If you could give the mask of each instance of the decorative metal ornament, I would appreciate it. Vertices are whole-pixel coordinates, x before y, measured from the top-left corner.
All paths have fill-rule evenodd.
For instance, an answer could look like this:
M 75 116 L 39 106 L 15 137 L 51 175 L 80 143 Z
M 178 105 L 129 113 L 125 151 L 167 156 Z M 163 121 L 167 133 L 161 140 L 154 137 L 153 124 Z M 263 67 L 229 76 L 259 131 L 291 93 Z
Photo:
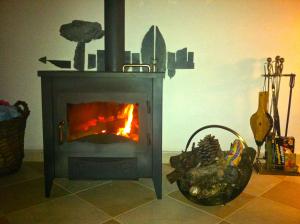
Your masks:
M 166 68 L 166 46 L 165 41 L 162 34 L 157 26 L 152 25 L 148 31 L 145 35 L 142 42 L 141 49 L 141 53 L 142 63 L 145 64 L 149 64 L 151 65 L 155 63 L 157 67 L 156 66 L 156 71 L 159 72 L 165 72 Z M 145 69 L 142 70 L 145 71 Z
M 77 42 L 77 45 L 75 50 L 74 61 L 74 68 L 80 71 L 84 71 L 85 53 L 85 44 L 90 42 L 90 41 L 102 38 L 104 36 L 104 32 L 102 29 L 101 24 L 100 24 L 96 22 L 92 22 L 77 20 L 73 20 L 71 23 L 65 24 L 60 27 L 60 35 L 67 39 L 68 40 L 72 41 Z
M 68 69 L 71 68 L 71 61 L 65 60 L 51 60 L 47 59 L 46 55 L 45 57 L 42 57 L 38 60 L 41 62 L 45 64 L 48 62 L 49 62 L 54 65 L 60 68 L 64 68 Z

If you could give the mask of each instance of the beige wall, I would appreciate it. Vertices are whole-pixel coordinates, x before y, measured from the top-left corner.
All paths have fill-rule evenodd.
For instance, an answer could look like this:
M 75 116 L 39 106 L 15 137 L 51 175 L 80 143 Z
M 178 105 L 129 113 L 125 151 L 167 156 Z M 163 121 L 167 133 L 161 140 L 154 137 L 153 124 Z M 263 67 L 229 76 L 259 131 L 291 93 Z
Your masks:
M 201 126 L 208 124 L 223 124 L 236 130 L 245 138 L 250 145 L 255 146 L 249 124 L 249 117 L 257 110 L 257 95 L 262 86 L 263 81 L 260 75 L 263 71 L 263 64 L 266 57 L 280 55 L 286 59 L 285 72 L 298 74 L 293 95 L 293 106 L 291 112 L 289 134 L 296 137 L 296 143 L 300 136 L 300 109 L 299 105 L 300 95 L 300 59 L 300 0 L 254 0 L 250 1 L 232 0 L 188 0 L 184 1 L 174 0 L 126 0 L 126 49 L 139 52 L 142 38 L 151 25 L 158 25 L 166 41 L 168 51 L 173 51 L 185 47 L 195 52 L 195 70 L 177 70 L 176 76 L 170 80 L 167 76 L 164 82 L 163 147 L 165 151 L 178 151 L 182 150 L 190 135 Z M 8 99 L 12 102 L 22 99 L 29 103 L 31 111 L 26 132 L 25 149 L 42 149 L 41 101 L 40 80 L 36 74 L 38 70 L 57 69 L 53 66 L 40 64 L 37 59 L 43 56 L 53 59 L 73 59 L 75 44 L 59 36 L 59 26 L 75 19 L 98 21 L 103 25 L 103 0 L 82 1 L 78 0 L 23 0 L 1 0 L 0 5 L 0 84 L 0 98 Z M 285 126 L 288 94 L 288 83 L 285 79 L 282 83 L 280 99 L 280 111 L 283 131 Z M 98 49 L 103 49 L 103 39 L 87 44 L 86 53 L 93 53 Z M 229 135 L 220 131 L 213 131 L 227 148 Z

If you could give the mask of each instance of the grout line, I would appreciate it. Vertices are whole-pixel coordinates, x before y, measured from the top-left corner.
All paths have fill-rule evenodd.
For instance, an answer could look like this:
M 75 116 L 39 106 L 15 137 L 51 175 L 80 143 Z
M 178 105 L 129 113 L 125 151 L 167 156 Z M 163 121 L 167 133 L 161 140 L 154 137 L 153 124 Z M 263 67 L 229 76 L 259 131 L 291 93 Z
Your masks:
M 279 184 L 284 180 L 280 178 L 277 178 L 281 180 L 277 183 L 274 183 L 272 184 L 265 190 L 261 193 L 257 195 L 249 194 L 255 197 L 251 199 L 247 202 L 235 210 L 231 213 L 224 217 L 224 219 L 227 223 L 227 219 L 226 221 L 225 219 L 232 216 L 242 209 L 246 207 L 249 203 L 258 198 L 265 198 L 260 196 L 262 196 L 262 195 L 273 188 Z M 248 194 L 250 193 L 244 192 Z
M 202 209 L 187 203 L 180 200 L 172 197 L 168 195 L 166 196 L 169 197 L 169 198 L 178 202 L 181 204 L 186 206 L 197 210 L 202 212 L 206 214 L 214 217 L 219 219 L 223 219 L 220 217 L 215 215 L 204 210 L 202 210 Z
M 275 176 L 277 175 L 268 175 L 258 174 L 254 174 L 259 176 L 261 177 L 266 176 L 270 176 L 275 177 L 279 180 L 277 183 L 273 183 L 266 187 L 266 191 L 265 189 L 262 193 L 258 194 L 253 193 L 245 191 L 248 185 L 251 182 L 251 178 L 249 181 L 245 188 L 242 192 L 243 192 L 255 197 L 258 197 L 265 193 L 277 185 L 284 181 L 284 178 L 282 179 Z M 252 179 L 253 174 L 252 173 L 251 177 Z
M 224 221 L 228 222 L 226 220 L 222 219 L 217 223 L 215 224 L 220 224 Z M 230 223 L 229 222 L 229 224 L 230 224 Z
M 177 191 L 179 191 L 179 189 L 175 189 L 177 190 L 173 190 L 169 192 L 164 192 L 162 189 L 162 196 L 167 196 L 167 195 Z M 136 182 L 142 186 L 151 190 L 155 193 L 156 193 L 155 189 L 145 185 L 142 183 Z
M 68 195 L 72 195 L 77 197 L 77 198 L 86 203 L 87 203 L 98 210 L 99 211 L 103 213 L 109 217 L 111 217 L 103 222 L 104 223 L 121 215 L 126 214 L 126 213 L 131 211 L 142 206 L 152 202 L 156 200 L 156 198 L 150 201 L 133 208 L 126 211 L 117 215 L 118 216 L 112 216 L 101 209 L 97 207 L 97 206 L 90 202 L 80 197 L 77 194 L 80 192 L 86 191 L 95 187 L 97 187 L 95 186 L 93 187 L 87 188 L 83 190 L 79 191 L 75 193 L 71 192 L 65 188 L 65 187 L 60 184 L 54 183 L 57 185 L 62 188 L 68 192 L 72 193 Z M 113 182 L 111 181 L 107 181 L 109 182 L 102 183 L 98 185 L 97 186 L 99 186 L 107 184 Z M 134 182 L 133 180 L 132 182 Z M 122 224 L 121 222 L 120 224 Z
M 228 222 L 226 220 L 222 219 L 217 223 L 215 224 L 220 224 L 224 221 Z M 228 224 L 230 224 L 229 221 Z
M 65 190 L 71 193 L 75 194 L 80 193 L 85 191 L 90 190 L 97 187 L 110 183 L 111 183 L 111 181 L 107 181 L 97 184 L 93 186 L 88 187 L 77 191 L 73 192 L 69 190 L 65 187 L 59 183 L 58 183 L 54 181 L 55 185 L 56 184 Z
M 50 202 L 56 201 L 56 200 L 70 196 L 75 196 L 75 193 L 71 192 L 64 187 L 59 184 L 53 182 L 53 185 L 57 185 L 60 189 L 61 188 L 70 194 L 68 194 L 58 197 L 50 198 L 52 197 L 48 198 L 47 199 L 47 200 L 28 207 L 24 208 L 14 211 L 4 214 L 5 215 L 11 214 L 12 213 L 21 211 L 37 206 Z
M 153 187 L 153 188 L 149 186 L 145 185 L 147 184 L 142 183 L 139 181 L 133 181 L 133 182 L 138 184 L 151 190 L 155 192 L 155 190 L 153 181 L 152 179 Z M 173 190 L 164 192 L 162 189 L 162 192 L 164 194 L 169 194 L 179 190 L 180 189 L 177 189 Z M 143 179 L 147 179 L 149 178 L 145 178 Z M 162 184 L 163 186 L 163 181 Z M 149 179 L 151 179 L 150 177 Z
M 103 181 L 103 182 L 87 188 L 77 191 L 76 194 L 79 193 L 89 190 L 90 190 L 97 187 L 102 186 L 107 184 L 112 183 L 112 180 L 106 180 L 108 181 Z
M 83 202 L 87 203 L 88 204 L 93 207 L 100 212 L 101 212 L 107 216 L 110 217 L 105 221 L 103 222 L 106 222 L 113 218 L 114 217 L 110 215 L 101 209 L 97 207 L 97 206 L 90 202 L 80 197 L 76 194 L 73 195 L 75 196 L 80 200 Z
M 175 189 L 177 190 L 173 190 L 169 192 L 167 192 L 167 195 L 171 194 L 177 191 L 179 191 L 179 189 Z
M 64 190 L 72 195 L 72 194 L 76 194 L 73 192 L 72 192 L 60 184 L 55 182 L 56 181 L 53 181 L 53 185 L 56 185 Z
M 278 201 L 275 201 L 275 200 L 271 198 L 259 197 L 261 199 L 268 200 L 273 202 L 279 205 L 283 205 L 294 209 L 299 211 L 300 213 L 300 209 L 287 204 L 282 203 Z
M 220 223 L 225 222 L 229 224 L 233 224 L 233 223 L 228 221 L 228 220 L 223 219 L 218 223 L 215 224 L 222 224 Z
M 255 197 L 251 199 L 247 202 L 243 204 L 243 205 L 239 207 L 235 210 L 223 218 L 225 221 L 228 221 L 226 220 L 225 219 L 232 216 L 242 209 L 246 207 L 249 203 L 257 199 L 259 197 Z
M 114 219 L 112 218 L 108 218 L 110 219 L 107 219 L 100 223 L 100 224 L 104 224 L 109 221 Z M 121 224 L 121 223 L 120 222 L 120 224 Z
M 60 199 L 71 196 L 74 196 L 80 200 L 90 205 L 95 208 L 99 211 L 103 213 L 110 218 L 108 218 L 105 222 L 110 220 L 112 217 L 112 216 L 108 214 L 104 211 L 100 209 L 93 204 L 79 197 L 77 194 L 70 191 L 61 185 L 56 183 L 52 183 L 55 185 L 56 185 L 69 193 L 71 193 L 60 197 L 53 198 L 43 202 L 21 209 L 5 214 L 3 215 L 6 215 L 11 214 L 15 212 L 19 212 L 23 210 L 29 209 L 36 206 L 50 202 L 53 202 Z
M 268 188 L 261 193 L 256 196 L 259 197 L 261 196 L 276 186 L 280 184 L 283 180 L 281 180 L 277 183 L 274 183 L 270 185 L 269 186 Z
M 117 219 L 113 217 L 100 223 L 101 224 L 103 224 L 111 220 L 117 221 L 119 224 L 123 224 L 123 222 L 122 222 Z
M 121 224 L 125 224 L 123 222 L 116 218 L 113 219 Z
M 133 208 L 119 214 L 115 216 L 112 216 L 101 209 L 97 207 L 93 204 L 91 202 L 87 201 L 84 199 L 80 197 L 76 194 L 74 195 L 80 199 L 80 200 L 85 202 L 96 208 L 97 210 L 102 212 L 108 216 L 111 217 L 102 223 L 104 223 L 112 219 L 118 220 L 117 221 L 121 224 L 123 223 L 117 218 L 120 216 L 128 213 L 135 210 L 136 209 L 147 205 L 157 200 L 156 198 L 152 200 L 150 200 L 150 201 L 137 206 Z
M 84 190 L 77 192 L 72 192 L 70 191 L 60 184 L 54 183 L 57 185 L 62 188 L 68 192 L 72 193 L 70 195 L 74 196 L 80 200 L 88 204 L 93 207 L 97 210 L 103 213 L 110 218 L 108 218 L 108 219 L 103 222 L 104 223 L 110 220 L 112 216 L 107 213 L 96 206 L 90 202 L 86 200 L 85 200 L 77 195 L 77 193 L 91 189 L 89 188 L 88 188 Z
M 40 206 L 40 205 L 55 201 L 59 199 L 65 198 L 66 197 L 74 195 L 72 194 L 66 194 L 68 195 L 64 195 L 59 197 L 52 198 L 52 199 L 50 198 L 45 201 L 38 203 L 34 205 L 32 205 L 28 207 L 17 210 L 10 212 L 4 214 L 4 216 L 6 216 L 14 213 L 23 211 L 27 209 L 34 208 L 32 207 Z
M 120 217 L 118 216 L 120 216 L 128 213 L 133 211 L 137 209 L 145 206 L 149 204 L 155 202 L 153 201 L 157 201 L 156 197 L 155 199 L 151 200 L 147 202 L 137 206 L 133 208 L 119 214 L 113 217 L 117 219 Z
M 37 179 L 41 179 L 43 178 L 42 174 L 41 176 L 33 177 L 34 178 L 29 178 L 25 180 L 17 181 L 16 182 L 4 185 L 0 185 L 0 189 L 2 188 L 6 188 L 11 186 L 20 184 L 30 181 Z
M 296 184 L 300 185 L 300 182 L 298 182 L 294 180 L 289 180 L 288 177 L 294 177 L 299 178 L 300 181 L 300 176 L 287 176 L 281 180 L 284 182 L 287 182 Z
M 139 179 L 138 181 L 133 181 L 131 182 L 136 183 L 143 187 L 144 187 L 148 189 L 155 192 L 155 189 L 151 187 L 146 185 L 147 184 L 140 183 Z M 145 177 L 144 179 L 146 179 Z
M 269 187 L 261 193 L 257 195 L 255 195 L 249 194 L 255 197 L 251 199 L 240 207 L 238 208 L 234 211 L 228 215 L 224 217 L 224 219 L 229 217 L 233 215 L 248 205 L 249 203 L 258 198 L 261 198 L 262 195 L 273 188 L 277 185 L 281 183 L 283 180 L 279 178 L 277 178 L 281 180 L 277 183 L 271 184 L 270 187 Z M 247 193 L 246 191 L 245 193 Z

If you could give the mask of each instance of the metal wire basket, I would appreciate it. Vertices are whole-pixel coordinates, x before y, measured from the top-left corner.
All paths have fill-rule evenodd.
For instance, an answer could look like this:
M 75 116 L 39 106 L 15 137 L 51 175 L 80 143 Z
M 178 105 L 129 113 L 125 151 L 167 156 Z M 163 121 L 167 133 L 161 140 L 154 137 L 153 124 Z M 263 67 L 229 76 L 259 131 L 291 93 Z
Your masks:
M 182 177 L 177 180 L 177 184 L 180 191 L 186 198 L 198 204 L 205 205 L 216 205 L 225 204 L 230 201 L 237 197 L 244 189 L 248 183 L 250 179 L 252 173 L 253 163 L 255 156 L 256 152 L 253 148 L 249 147 L 244 139 L 235 131 L 227 127 L 219 125 L 209 125 L 201 128 L 195 131 L 191 136 L 188 141 L 184 152 L 187 152 L 191 142 L 196 135 L 200 132 L 206 129 L 213 128 L 217 128 L 225 130 L 233 134 L 241 141 L 244 146 L 243 151 L 241 155 L 241 160 L 236 167 L 228 165 L 224 168 L 224 172 L 229 174 L 222 180 L 218 180 L 216 183 L 216 179 L 212 174 L 205 177 L 208 182 L 210 178 L 215 178 L 214 183 L 218 188 L 215 193 L 207 197 L 201 197 L 191 194 L 191 181 L 187 175 Z M 198 190 L 207 191 L 212 190 L 213 185 L 206 185 L 208 189 L 204 189 L 200 186 Z M 226 156 L 226 152 L 223 150 L 224 156 Z M 234 177 L 229 175 L 235 175 Z

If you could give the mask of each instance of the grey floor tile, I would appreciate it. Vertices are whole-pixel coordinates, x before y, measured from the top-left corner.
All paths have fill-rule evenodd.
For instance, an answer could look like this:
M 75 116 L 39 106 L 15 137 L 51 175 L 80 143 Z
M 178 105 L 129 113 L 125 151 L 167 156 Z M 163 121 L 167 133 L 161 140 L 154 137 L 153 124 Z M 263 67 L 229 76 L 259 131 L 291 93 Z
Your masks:
M 263 175 L 257 174 L 254 172 L 252 172 L 252 175 L 250 180 L 244 191 L 245 192 L 252 195 L 257 196 L 258 196 L 270 189 L 274 186 L 282 181 L 283 181 L 283 179 L 277 176 L 271 175 Z
M 285 205 L 271 200 L 259 197 L 253 200 L 244 207 L 239 210 L 231 215 L 231 216 L 225 219 L 234 224 L 300 224 L 300 210 Z
M 283 179 L 286 181 L 292 182 L 300 184 L 300 176 L 287 176 Z
M 77 195 L 83 199 L 88 201 L 104 211 L 111 216 L 115 216 L 119 214 L 124 212 L 155 199 L 155 195 L 153 191 L 149 189 L 131 181 L 115 181 L 93 188 L 89 190 L 78 193 Z
M 219 218 L 215 217 L 189 206 L 187 206 L 172 199 L 168 197 L 165 197 L 161 200 L 156 200 L 148 204 L 139 207 L 127 213 L 122 214 L 116 218 L 125 224 L 183 224 L 197 224 L 201 223 L 210 224 L 215 224 L 221 221 Z
M 163 164 L 162 167 L 162 191 L 163 195 L 167 195 L 167 194 L 172 192 L 178 190 L 177 184 L 176 183 L 170 184 L 166 177 L 166 175 L 172 171 L 174 169 L 170 167 L 171 166 L 167 164 Z M 139 181 L 139 183 L 148 187 L 154 190 L 154 187 L 152 179 L 148 178 L 140 178 Z
M 255 198 L 255 197 L 246 193 L 242 193 L 236 198 L 225 205 L 211 206 L 205 206 L 194 203 L 187 199 L 178 191 L 177 191 L 170 194 L 170 197 L 174 198 L 190 205 L 196 208 L 198 208 L 221 218 L 225 218 L 226 217 L 238 209 L 242 206 Z
M 110 182 L 108 181 L 94 180 L 70 180 L 66 178 L 57 178 L 53 181 L 57 184 L 67 190 L 73 193 L 76 193 L 80 191 L 106 183 Z
M 279 202 L 298 209 L 300 210 L 300 184 L 292 182 L 287 181 L 283 181 L 262 195 L 262 197 L 263 197 Z
M 40 178 L 36 179 L 5 187 L 0 188 L 0 199 L 1 197 L 0 209 L 6 214 L 17 210 L 26 208 L 43 202 L 48 201 L 61 196 L 68 194 L 66 191 L 54 184 L 52 188 L 51 194 L 51 198 L 46 198 L 44 194 L 44 178 Z
M 99 210 L 95 207 L 73 195 L 71 196 L 67 196 L 44 203 L 35 206 L 19 211 L 7 215 L 7 219 L 14 224 L 59 224 L 98 224 L 110 218 L 110 217 L 103 212 Z
M 201 206 L 188 201 L 178 190 L 176 183 L 172 185 L 167 181 L 166 176 L 172 169 L 169 165 L 163 164 L 163 200 L 155 200 L 155 194 L 152 179 L 141 179 L 138 183 L 131 181 L 115 181 L 107 183 L 103 181 L 71 181 L 67 179 L 56 179 L 52 190 L 51 199 L 44 198 L 43 163 L 31 162 L 24 162 L 20 171 L 14 174 L 0 178 L 0 224 L 16 224 L 22 223 L 38 224 L 59 223 L 116 224 L 144 224 L 159 224 L 180 223 L 191 224 L 195 223 L 230 224 L 272 224 L 286 223 L 291 224 L 300 224 L 300 181 L 300 177 L 285 177 L 265 175 L 258 175 L 254 173 L 244 192 L 238 198 L 224 206 Z M 76 195 L 69 195 L 64 189 L 74 193 L 80 192 Z M 223 217 L 227 221 L 222 221 Z M 114 219 L 108 218 L 117 217 Z
M 16 171 L 18 172 L 6 176 L 0 177 L 0 188 L 3 187 L 14 184 L 22 182 L 28 180 L 36 178 L 42 177 L 42 174 L 39 172 L 35 170 L 29 165 L 27 163 L 23 163 L 19 171 Z
M 33 169 L 43 175 L 44 175 L 44 163 L 42 162 L 24 162 L 24 164 L 26 164 Z

